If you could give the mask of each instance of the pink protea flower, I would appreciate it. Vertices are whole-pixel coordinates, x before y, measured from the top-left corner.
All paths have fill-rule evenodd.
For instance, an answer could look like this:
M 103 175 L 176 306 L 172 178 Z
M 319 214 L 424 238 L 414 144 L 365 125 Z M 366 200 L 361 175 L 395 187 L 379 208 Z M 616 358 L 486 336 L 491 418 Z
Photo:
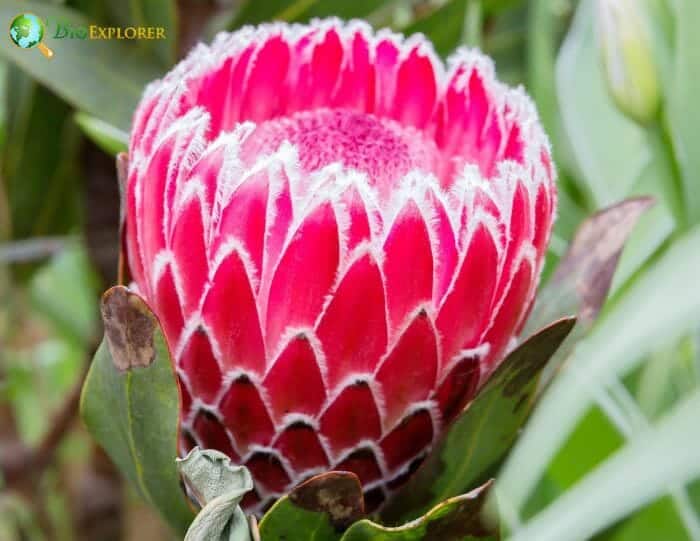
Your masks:
M 309 475 L 331 469 L 353 470 L 364 484 L 369 506 L 377 505 L 416 466 L 448 422 L 473 396 L 478 385 L 499 361 L 523 323 L 533 299 L 555 212 L 556 196 L 549 147 L 533 105 L 521 89 L 511 90 L 495 80 L 493 63 L 475 51 L 459 50 L 445 68 L 422 36 L 406 38 L 384 31 L 375 33 L 363 23 L 328 20 L 306 26 L 268 25 L 218 36 L 211 47 L 200 45 L 163 79 L 148 86 L 134 118 L 129 152 L 126 227 L 128 261 L 135 285 L 159 316 L 176 363 L 184 399 L 182 414 L 183 451 L 194 444 L 222 450 L 252 470 L 257 490 L 245 503 L 260 508 Z

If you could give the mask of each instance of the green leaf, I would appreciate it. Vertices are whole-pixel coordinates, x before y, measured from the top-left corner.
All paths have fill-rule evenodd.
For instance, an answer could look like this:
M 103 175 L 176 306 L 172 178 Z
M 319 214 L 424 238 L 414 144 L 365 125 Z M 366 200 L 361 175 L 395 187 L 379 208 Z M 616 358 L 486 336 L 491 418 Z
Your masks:
M 102 311 L 105 328 L 105 339 L 99 347 L 84 386 L 81 402 L 81 411 L 84 422 L 93 436 L 109 455 L 124 475 L 177 532 L 184 533 L 193 517 L 182 490 L 176 466 L 179 407 L 179 392 L 165 339 L 156 318 L 142 299 L 122 286 L 116 286 L 104 293 L 102 304 Z
M 482 522 L 481 513 L 490 487 L 490 483 L 478 488 L 467 494 L 455 497 L 439 504 L 419 519 L 402 526 L 393 528 L 383 526 L 366 519 L 354 523 L 342 537 L 342 541 L 427 541 L 431 540 L 440 541 L 494 541 L 499 538 Z
M 590 471 L 610 456 L 624 444 L 625 438 L 599 407 L 594 406 L 589 409 L 555 457 L 551 460 L 546 473 L 528 500 L 523 510 L 522 518 L 527 519 L 539 512 L 586 475 Z
M 563 489 L 567 489 L 579 482 L 589 472 L 620 448 L 625 442 L 624 435 L 619 432 L 616 427 L 599 407 L 591 407 L 560 451 L 550 463 L 548 472 L 550 478 Z
M 687 491 L 690 502 L 693 509 L 700 515 L 700 478 L 690 483 L 687 487 Z
M 573 317 L 559 320 L 530 337 L 506 357 L 473 401 L 448 429 L 413 477 L 396 493 L 383 512 L 383 517 L 392 524 L 414 517 L 444 499 L 467 492 L 483 479 L 487 472 L 498 464 L 512 444 L 529 413 L 538 378 L 542 370 L 574 325 Z
M 29 285 L 29 293 L 33 309 L 52 325 L 55 332 L 68 341 L 81 347 L 94 342 L 99 327 L 97 301 L 99 291 L 96 278 L 84 247 L 77 242 L 68 242 L 60 253 L 55 256 L 34 275 Z
M 499 492 L 507 493 L 512 509 L 507 513 L 512 516 L 521 508 L 531 490 L 544 472 L 550 459 L 570 433 L 605 384 L 624 376 L 637 366 L 662 341 L 673 341 L 700 324 L 700 290 L 697 286 L 697 270 L 700 266 L 700 225 L 678 240 L 631 284 L 601 317 L 592 332 L 578 344 L 567 361 L 566 370 L 561 371 L 541 400 L 530 421 L 499 477 Z
M 178 467 L 187 485 L 202 508 L 190 526 L 185 537 L 185 541 L 252 541 L 247 518 L 239 506 L 244 495 L 253 489 L 253 481 L 249 471 L 243 466 L 234 466 L 228 456 L 218 450 L 202 450 L 195 446 L 185 458 L 177 460 Z
M 561 129 L 556 95 L 555 72 L 554 68 L 556 51 L 555 26 L 554 11 L 550 0 L 533 0 L 528 15 L 527 65 L 528 69 L 528 89 L 536 103 L 545 130 L 556 142 L 559 137 L 554 137 Z M 558 146 L 554 146 L 554 151 L 558 152 Z
M 675 57 L 673 64 L 673 74 L 668 99 L 668 119 L 673 147 L 682 175 L 682 188 L 687 216 L 691 224 L 697 223 L 700 219 L 700 155 L 697 151 L 700 141 L 700 105 L 697 98 L 700 93 L 700 34 L 697 27 L 700 16 L 700 3 L 695 0 L 680 0 L 670 3 L 675 11 L 676 27 Z
M 614 295 L 663 245 L 673 232 L 676 226 L 672 213 L 658 184 L 658 180 L 669 173 L 664 166 L 662 157 L 656 152 L 655 157 L 642 174 L 631 193 L 638 195 L 652 195 L 655 199 L 655 204 L 640 217 L 638 222 L 626 242 L 614 275 L 610 293 Z
M 622 446 L 626 438 L 631 440 L 648 426 L 644 413 L 637 405 L 627 387 L 634 387 L 638 378 L 637 372 L 645 376 L 648 368 L 654 367 L 649 377 L 654 379 L 650 384 L 656 393 L 665 393 L 669 376 L 659 372 L 658 365 L 666 365 L 666 373 L 675 367 L 683 369 L 683 373 L 678 375 L 687 387 L 697 388 L 697 376 L 684 369 L 692 369 L 692 361 L 684 356 L 678 357 L 675 344 L 659 354 L 659 362 L 654 358 L 638 371 L 624 379 L 629 380 L 626 385 L 615 383 L 607 391 L 601 390 L 598 394 L 597 405 L 590 408 L 571 435 L 550 463 L 545 476 L 529 499 L 522 513 L 522 519 L 528 519 L 554 501 Z M 672 496 L 658 501 L 606 531 L 597 541 L 628 540 L 649 540 L 666 539 L 681 540 L 688 539 L 683 530 L 700 533 L 698 520 L 688 503 L 688 499 L 681 487 L 671 487 Z M 692 347 L 686 354 L 694 358 Z M 692 389 L 682 395 L 687 397 Z M 665 399 L 666 404 L 673 402 Z
M 445 56 L 451 52 L 461 43 L 468 0 L 448 0 L 446 3 L 426 16 L 413 22 L 401 31 L 406 35 L 422 32 L 431 40 L 438 54 Z
M 560 43 L 568 27 L 574 7 L 571 3 L 554 3 L 550 0 L 531 0 L 522 16 L 527 18 L 527 27 L 522 30 L 523 37 L 522 44 L 516 50 L 525 48 L 526 54 L 525 59 L 519 59 L 519 63 L 525 63 L 527 68 L 526 89 L 535 101 L 542 124 L 552 144 L 552 153 L 559 168 L 558 185 L 558 216 L 555 225 L 555 234 L 565 240 L 569 240 L 573 231 L 591 209 L 584 209 L 591 203 L 582 197 L 581 191 L 576 185 L 571 175 L 577 168 L 573 158 L 573 151 L 564 132 L 561 110 L 557 95 L 556 72 L 556 58 Z M 499 58 L 495 57 L 496 66 L 499 67 Z
M 597 207 L 613 204 L 626 196 L 651 157 L 643 130 L 616 109 L 607 91 L 593 32 L 593 2 L 585 1 L 580 3 L 571 29 L 560 50 L 556 67 L 557 91 L 564 129 L 574 153 L 575 162 L 585 183 L 582 187 L 591 194 Z
M 697 413 L 700 409 L 700 391 L 699 389 L 653 427 L 638 436 L 566 493 L 512 535 L 509 541 L 558 541 L 562 539 L 586 539 L 634 511 L 653 501 L 667 491 L 670 486 L 689 483 L 700 476 L 700 464 L 695 446 L 688 445 L 687 436 L 695 432 L 697 425 Z M 509 501 L 509 493 L 497 485 L 498 504 Z M 659 457 L 663 457 L 663 467 L 659 467 Z
M 323 17 L 334 16 L 345 19 L 364 17 L 380 7 L 381 3 L 376 0 L 355 0 L 348 2 L 337 2 L 337 0 L 268 0 L 264 2 L 260 2 L 253 0 L 248 0 L 236 15 L 228 28 L 235 29 L 248 24 L 257 24 L 273 20 L 294 21 L 307 21 L 315 17 Z
M 78 168 L 79 132 L 71 121 L 69 107 L 48 90 L 37 84 L 14 66 L 9 71 L 7 104 L 9 113 L 6 128 L 6 144 L 2 147 L 1 166 L 1 177 L 6 186 L 13 239 L 66 233 L 78 225 L 81 196 L 80 173 Z
M 0 20 L 9 21 L 20 12 L 30 11 L 49 21 L 43 43 L 54 51 L 53 59 L 47 60 L 37 49 L 25 50 L 15 46 L 8 38 L 1 41 L 0 53 L 57 94 L 74 107 L 99 117 L 122 130 L 128 130 L 133 112 L 146 84 L 160 75 L 162 70 L 153 60 L 144 56 L 137 47 L 122 40 L 109 40 L 55 39 L 57 21 L 65 21 L 74 26 L 88 27 L 91 22 L 75 10 L 57 5 L 25 0 L 4 0 L 0 6 Z
M 596 541 L 657 541 L 661 539 L 677 541 L 691 541 L 696 538 L 691 538 L 686 531 L 672 499 L 667 496 L 647 506 L 611 529 L 611 530 L 596 537 Z
M 79 112 L 74 115 L 75 121 L 87 136 L 106 153 L 115 155 L 121 152 L 126 152 L 128 148 L 128 143 L 129 137 L 128 133 L 98 118 L 83 112 Z
M 362 490 L 359 480 L 354 474 L 347 472 L 330 472 L 313 477 L 295 488 L 291 493 L 278 500 L 264 516 L 260 524 L 261 538 L 265 541 L 306 541 L 310 539 L 317 541 L 336 541 L 340 539 L 343 530 L 356 521 L 364 515 L 364 504 Z
M 178 21 L 177 5 L 175 0 L 110 0 L 106 3 L 108 9 L 121 26 L 152 27 L 163 27 L 165 32 L 165 39 L 138 40 L 134 43 L 139 47 L 156 55 L 164 67 L 170 67 L 176 60 Z

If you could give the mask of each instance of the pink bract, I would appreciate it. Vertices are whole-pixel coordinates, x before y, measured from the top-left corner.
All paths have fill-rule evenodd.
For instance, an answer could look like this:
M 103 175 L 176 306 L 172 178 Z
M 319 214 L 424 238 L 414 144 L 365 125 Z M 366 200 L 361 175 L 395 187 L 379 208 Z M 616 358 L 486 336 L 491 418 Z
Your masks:
M 308 476 L 331 469 L 353 470 L 363 482 L 369 507 L 376 507 L 413 470 L 450 420 L 466 405 L 517 335 L 532 304 L 555 212 L 556 193 L 549 147 L 533 105 L 521 89 L 511 89 L 496 81 L 491 61 L 476 51 L 458 50 L 445 68 L 423 36 L 404 38 L 386 31 L 374 32 L 364 23 L 327 20 L 307 25 L 267 25 L 219 35 L 211 46 L 199 45 L 164 78 L 149 85 L 134 116 L 129 152 L 125 245 L 134 286 L 151 304 L 163 325 L 182 386 L 182 452 L 195 444 L 220 449 L 252 471 L 257 487 L 245 504 L 258 510 Z

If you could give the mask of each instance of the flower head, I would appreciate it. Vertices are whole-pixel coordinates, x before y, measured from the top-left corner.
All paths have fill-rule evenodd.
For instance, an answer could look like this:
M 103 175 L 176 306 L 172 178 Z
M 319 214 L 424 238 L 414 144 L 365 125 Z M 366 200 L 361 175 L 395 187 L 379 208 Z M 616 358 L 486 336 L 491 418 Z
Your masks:
M 183 451 L 194 443 L 221 450 L 252 470 L 257 492 L 245 503 L 261 506 L 311 474 L 334 468 L 355 471 L 365 486 L 368 505 L 378 504 L 414 468 L 451 418 L 471 399 L 478 385 L 500 359 L 523 324 L 532 303 L 555 211 L 554 173 L 547 141 L 531 102 L 520 89 L 512 90 L 496 81 L 491 61 L 474 51 L 458 50 L 445 69 L 422 36 L 406 38 L 384 31 L 375 33 L 363 23 L 328 20 L 305 26 L 267 25 L 219 35 L 211 46 L 200 45 L 166 76 L 148 87 L 133 119 L 127 191 L 126 245 L 133 281 L 161 319 L 183 390 L 182 423 Z

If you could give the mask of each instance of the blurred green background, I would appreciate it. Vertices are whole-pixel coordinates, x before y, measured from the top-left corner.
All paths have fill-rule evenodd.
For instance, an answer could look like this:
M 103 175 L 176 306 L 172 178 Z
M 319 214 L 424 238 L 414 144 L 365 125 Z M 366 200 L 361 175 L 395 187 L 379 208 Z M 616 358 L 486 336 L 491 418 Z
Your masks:
M 460 45 L 477 46 L 494 58 L 500 79 L 524 86 L 534 99 L 552 143 L 559 174 L 559 211 L 543 282 L 564 253 L 580 221 L 596 211 L 633 195 L 654 195 L 657 204 L 641 220 L 623 254 L 601 317 L 567 362 L 581 369 L 563 374 L 553 384 L 499 478 L 511 529 L 533 519 L 519 539 L 536 539 L 550 528 L 588 524 L 597 539 L 616 541 L 700 540 L 700 229 L 700 1 L 691 0 L 173 0 L 36 1 L 0 0 L 0 25 L 22 12 L 33 12 L 51 20 L 118 25 L 164 25 L 168 40 L 141 42 L 44 39 L 56 54 L 50 62 L 35 50 L 20 50 L 6 36 L 0 39 L 0 540 L 169 540 L 168 530 L 126 487 L 103 454 L 93 444 L 76 416 L 79 385 L 101 335 L 97 306 L 100 292 L 115 282 L 119 210 L 114 155 L 125 147 L 131 114 L 145 83 L 165 73 L 197 40 L 209 40 L 217 31 L 270 20 L 304 21 L 316 17 L 364 18 L 377 27 L 389 26 L 404 33 L 424 32 L 443 57 Z M 625 495 L 606 519 L 588 502 L 621 492 Z

